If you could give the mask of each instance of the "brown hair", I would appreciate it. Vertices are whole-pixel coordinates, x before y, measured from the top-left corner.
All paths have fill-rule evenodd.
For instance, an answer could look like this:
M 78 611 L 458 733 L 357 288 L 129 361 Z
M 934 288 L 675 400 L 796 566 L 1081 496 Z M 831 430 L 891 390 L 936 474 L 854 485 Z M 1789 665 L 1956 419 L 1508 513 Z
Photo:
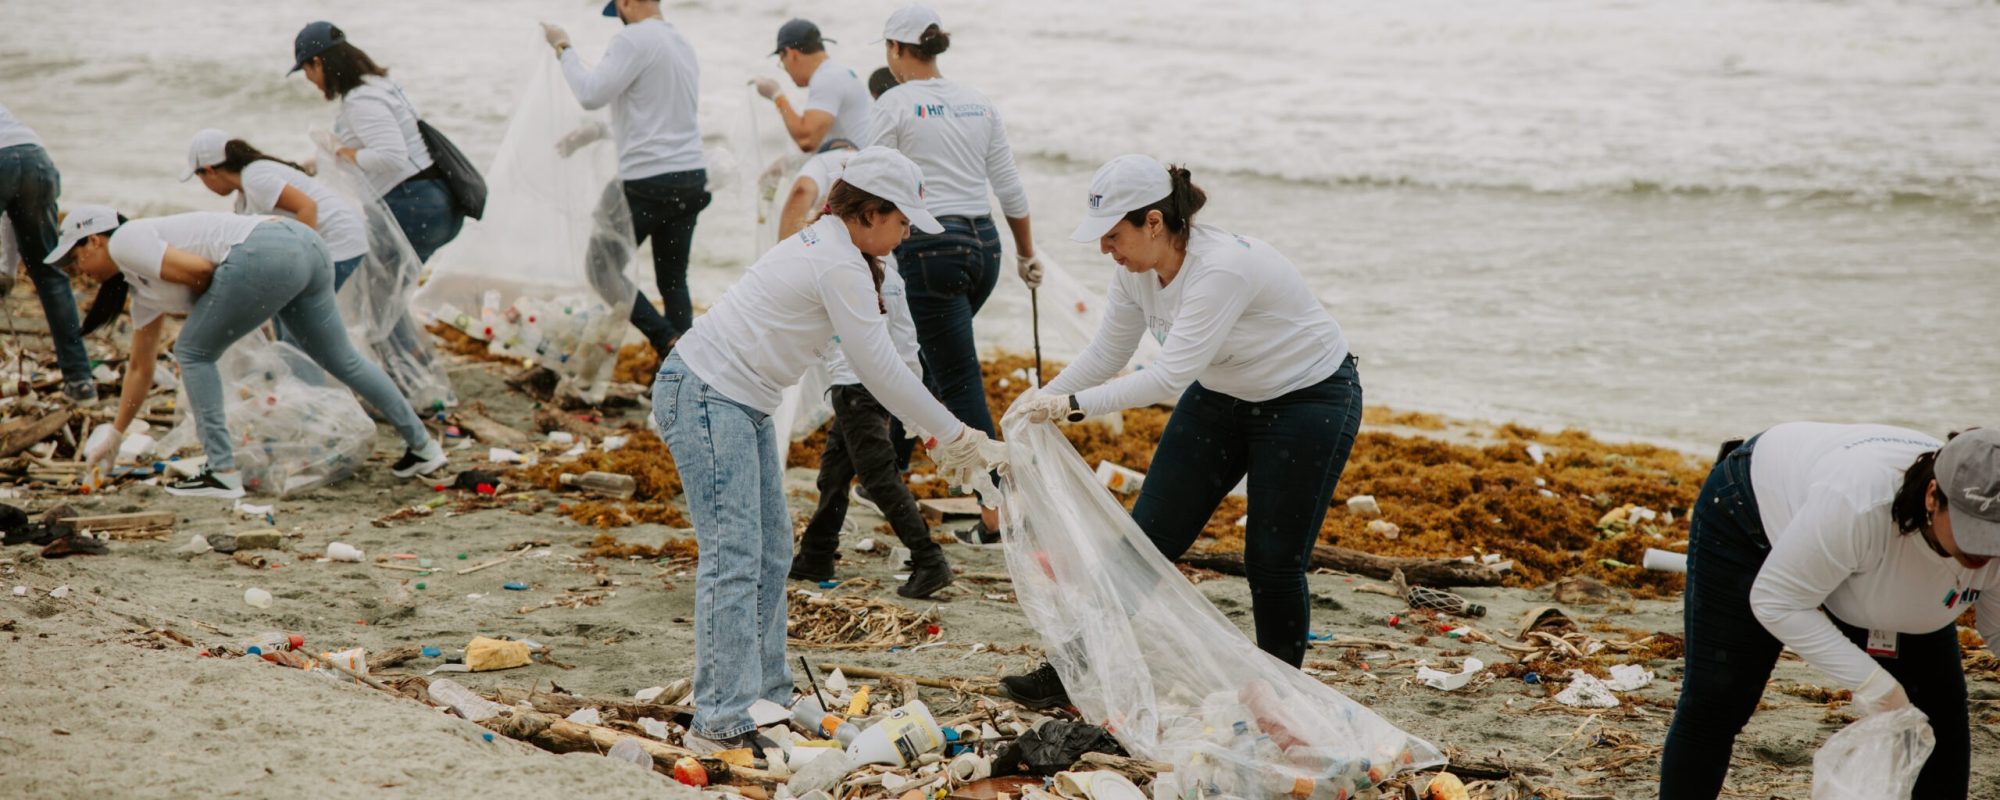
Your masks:
M 822 214 L 830 214 L 843 220 L 856 222 L 865 227 L 872 227 L 875 223 L 875 217 L 888 214 L 898 209 L 894 203 L 840 180 L 836 180 L 830 192 Z M 884 267 L 878 257 L 864 253 L 877 294 L 878 306 L 886 315 L 886 306 L 881 299 L 880 290 L 884 277 Z
M 225 160 L 210 168 L 238 173 L 255 161 L 266 160 L 285 165 L 305 173 L 304 168 L 298 164 L 263 153 L 245 141 L 238 139 L 231 139 L 226 144 L 224 150 Z
M 320 63 L 323 76 L 323 95 L 330 101 L 344 96 L 351 91 L 361 86 L 366 76 L 387 76 L 388 70 L 374 62 L 365 52 L 346 41 L 341 40 L 313 58 Z M 333 28 L 333 36 L 337 39 L 345 39 L 338 28 Z
M 891 42 L 898 48 L 911 54 L 921 62 L 929 63 L 934 61 L 936 57 L 949 49 L 951 39 L 949 34 L 942 31 L 937 25 L 932 24 L 919 36 L 919 42 L 913 45 L 901 42 Z
M 1905 535 L 1922 531 L 1930 525 L 1931 513 L 1925 503 L 1925 492 L 1935 479 L 1935 463 L 1940 451 L 1934 450 L 1919 455 L 1905 473 L 1903 481 L 1893 499 L 1891 506 L 1892 517 L 1899 531 Z M 1947 503 L 1948 498 L 1940 486 L 1934 493 L 1941 508 Z M 1947 443 L 1964 431 L 1951 432 L 1946 439 Z
M 1123 220 L 1137 228 L 1145 225 L 1150 212 L 1157 211 L 1161 213 L 1164 226 L 1173 237 L 1176 244 L 1185 247 L 1195 215 L 1204 207 L 1206 200 L 1205 192 L 1191 181 L 1191 172 L 1183 166 L 1175 165 L 1168 168 L 1172 189 L 1167 197 L 1147 206 L 1128 213 Z

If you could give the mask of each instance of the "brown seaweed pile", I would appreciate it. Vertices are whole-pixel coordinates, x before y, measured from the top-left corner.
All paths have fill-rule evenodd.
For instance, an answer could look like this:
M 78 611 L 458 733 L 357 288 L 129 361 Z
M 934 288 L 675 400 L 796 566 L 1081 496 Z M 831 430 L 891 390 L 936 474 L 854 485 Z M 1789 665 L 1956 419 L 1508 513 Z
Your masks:
M 514 481 L 559 493 L 575 494 L 575 498 L 559 507 L 559 511 L 574 520 L 601 528 L 617 527 L 650 522 L 686 528 L 689 524 L 676 502 L 681 494 L 680 478 L 665 444 L 651 431 L 632 430 L 626 445 L 614 451 L 591 450 L 563 463 L 550 461 L 514 469 L 507 476 Z M 561 475 L 598 471 L 627 475 L 635 479 L 638 489 L 631 501 L 607 500 L 581 495 L 562 485 Z

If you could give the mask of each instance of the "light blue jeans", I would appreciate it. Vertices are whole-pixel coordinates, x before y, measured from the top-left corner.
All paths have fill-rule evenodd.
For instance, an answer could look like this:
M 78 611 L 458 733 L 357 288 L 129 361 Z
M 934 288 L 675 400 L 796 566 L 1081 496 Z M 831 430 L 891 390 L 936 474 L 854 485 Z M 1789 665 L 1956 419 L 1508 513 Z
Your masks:
M 786 657 L 787 617 L 786 580 L 793 549 L 792 523 L 784 496 L 781 460 L 770 416 L 728 399 L 695 375 L 678 356 L 669 356 L 658 374 L 653 394 L 653 419 L 679 473 L 701 554 L 696 575 L 695 626 L 696 648 L 694 733 L 711 738 L 734 736 L 754 729 L 748 707 L 760 698 L 788 706 L 794 686 Z
M 410 448 L 422 447 L 430 438 L 421 420 L 380 367 L 360 356 L 349 340 L 333 297 L 334 266 L 322 239 L 308 227 L 293 220 L 276 220 L 259 224 L 246 240 L 233 247 L 215 270 L 209 286 L 194 305 L 173 349 L 195 414 L 197 428 L 210 468 L 221 473 L 235 468 L 232 438 L 227 428 L 224 390 L 216 362 L 230 345 L 274 316 L 281 322 L 296 346 L 390 421 Z

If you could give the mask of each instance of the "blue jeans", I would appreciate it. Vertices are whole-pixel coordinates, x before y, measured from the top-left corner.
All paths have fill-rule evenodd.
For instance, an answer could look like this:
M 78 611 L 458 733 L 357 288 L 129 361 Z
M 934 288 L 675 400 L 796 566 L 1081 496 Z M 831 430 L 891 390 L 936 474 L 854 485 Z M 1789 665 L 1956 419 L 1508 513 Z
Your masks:
M 358 268 L 364 259 L 364 256 L 356 256 L 351 258 L 334 262 L 333 266 L 334 272 L 334 289 L 336 294 L 348 279 Z
M 1662 752 L 1660 796 L 1664 800 L 1716 797 L 1724 786 L 1735 739 L 1756 710 L 1783 645 L 1755 617 L 1750 604 L 1750 591 L 1771 548 L 1750 476 L 1756 436 L 1720 457 L 1702 486 L 1691 512 L 1688 569 L 1684 599 L 1685 664 L 1679 701 Z M 1966 687 L 1954 624 L 1933 633 L 1898 633 L 1898 655 L 1875 659 L 1903 686 L 1912 704 L 1929 716 L 1936 746 L 1919 774 L 1914 798 L 1966 798 L 1970 766 L 1970 734 Z M 1868 634 L 1829 615 L 1838 629 L 1859 646 Z
M 992 436 L 998 436 L 987 400 L 974 338 L 973 319 L 994 290 L 1000 273 L 1001 251 L 998 233 L 990 216 L 939 218 L 945 231 L 934 235 L 916 233 L 895 250 L 899 269 L 907 284 L 907 299 L 918 335 L 919 348 L 925 367 L 925 380 L 957 419 Z
M 740 735 L 754 727 L 747 708 L 759 698 L 788 706 L 794 683 L 786 660 L 787 620 L 786 578 L 792 557 L 793 526 L 784 496 L 781 458 L 770 416 L 726 398 L 689 369 L 678 356 L 668 356 L 659 371 L 653 393 L 653 421 L 678 470 L 701 554 L 696 576 L 695 622 L 696 648 L 694 733 L 712 738 Z
M 42 262 L 57 242 L 57 219 L 60 176 L 44 149 L 31 143 L 0 149 L 0 211 L 11 219 L 26 269 L 42 304 L 60 368 L 67 383 L 92 382 L 89 358 L 80 331 L 80 320 L 67 275 Z
M 430 438 L 422 422 L 380 367 L 362 357 L 352 346 L 334 300 L 332 263 L 321 238 L 301 222 L 280 220 L 260 224 L 246 240 L 232 248 L 215 270 L 209 287 L 196 301 L 180 333 L 174 351 L 196 419 L 198 431 L 210 468 L 221 473 L 235 468 L 232 438 L 227 427 L 224 390 L 216 363 L 230 345 L 275 316 L 294 337 L 294 342 L 318 365 L 353 390 L 391 422 L 410 448 L 422 447 Z
M 1252 598 L 1254 624 L 1259 648 L 1294 666 L 1301 665 L 1308 646 L 1310 599 L 1306 576 L 1325 514 L 1360 427 L 1363 395 L 1355 358 L 1351 354 L 1336 373 L 1323 381 L 1267 401 L 1249 402 L 1193 384 L 1181 397 L 1162 434 L 1131 516 L 1166 558 L 1176 560 L 1187 551 L 1224 497 L 1248 475 L 1248 518 L 1245 539 L 1245 565 Z
M 383 195 L 383 199 L 404 233 L 419 260 L 425 263 L 440 248 L 454 239 L 460 233 L 465 217 L 456 208 L 443 181 L 438 179 L 411 178 L 397 185 Z

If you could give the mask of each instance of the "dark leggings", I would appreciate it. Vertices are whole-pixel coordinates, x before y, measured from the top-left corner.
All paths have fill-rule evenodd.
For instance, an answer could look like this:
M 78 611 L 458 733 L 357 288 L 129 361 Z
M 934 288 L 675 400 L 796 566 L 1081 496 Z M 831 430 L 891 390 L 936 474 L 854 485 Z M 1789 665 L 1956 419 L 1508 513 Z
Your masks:
M 1661 800 L 1712 799 L 1722 790 L 1735 739 L 1756 710 L 1782 646 L 1752 614 L 1749 593 L 1770 548 L 1749 476 L 1755 438 L 1718 460 L 1699 493 L 1692 515 L 1685 601 L 1685 666 L 1680 697 L 1661 758 Z M 1928 714 L 1937 745 L 1921 771 L 1914 798 L 1964 798 L 1968 791 L 1970 752 L 1967 696 L 1955 624 L 1935 632 L 1898 635 L 1898 657 L 1876 659 L 1904 688 L 1914 706 Z M 1835 625 L 1859 646 L 1867 632 L 1834 619 Z
M 833 556 L 839 544 L 839 534 L 849 506 L 848 486 L 858 477 L 916 563 L 921 564 L 944 560 L 942 548 L 930 538 L 929 529 L 897 466 L 897 448 L 891 437 L 891 414 L 861 385 L 836 385 L 830 391 L 835 414 L 830 428 L 818 478 L 819 501 L 800 542 L 800 554 L 824 558 Z
M 692 240 L 698 216 L 713 200 L 706 188 L 707 176 L 704 168 L 621 182 L 624 197 L 630 209 L 636 245 L 652 239 L 654 276 L 665 308 L 664 316 L 641 293 L 631 312 L 631 321 L 651 343 L 663 358 L 669 344 L 692 326 L 693 314 L 687 276 Z
M 1164 430 L 1132 516 L 1157 549 L 1170 560 L 1178 559 L 1192 544 L 1224 497 L 1248 474 L 1248 518 L 1245 539 L 1245 565 L 1251 592 L 1258 647 L 1295 667 L 1304 662 L 1311 614 L 1306 574 L 1327 508 L 1358 433 L 1362 411 L 1362 391 L 1354 359 L 1351 355 L 1326 381 L 1262 402 L 1248 402 L 1193 384 L 1181 397 Z

